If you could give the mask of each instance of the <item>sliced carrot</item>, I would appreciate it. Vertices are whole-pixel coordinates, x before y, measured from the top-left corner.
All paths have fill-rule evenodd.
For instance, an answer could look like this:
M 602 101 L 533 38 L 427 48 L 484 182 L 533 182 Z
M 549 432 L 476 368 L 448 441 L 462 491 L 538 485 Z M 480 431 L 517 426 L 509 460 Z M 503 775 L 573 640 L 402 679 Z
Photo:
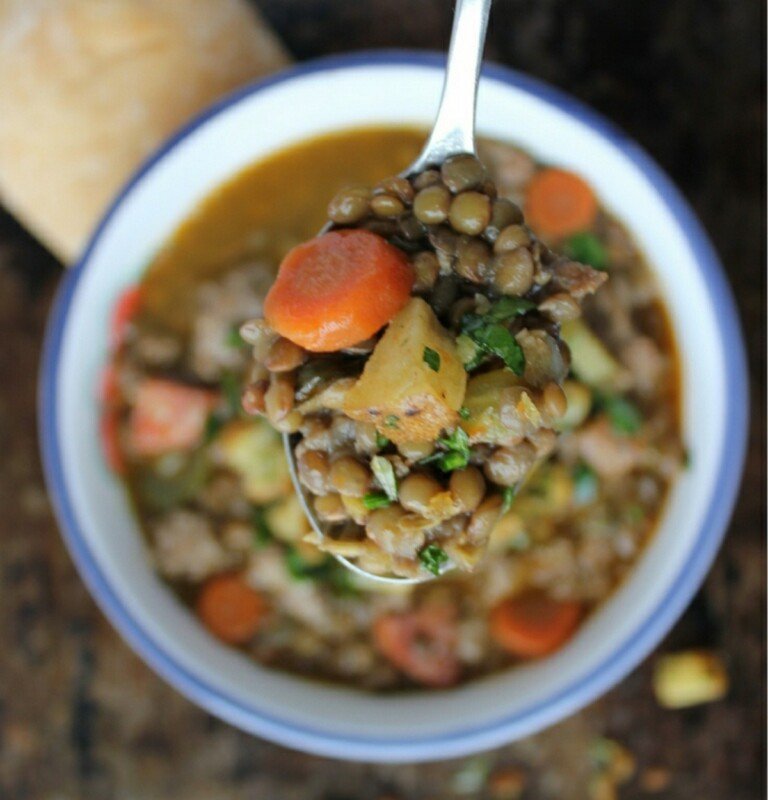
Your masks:
M 128 327 L 139 311 L 142 303 L 142 289 L 140 285 L 129 287 L 121 293 L 113 307 L 110 322 L 110 345 L 113 350 L 118 349 L 124 341 Z
M 327 233 L 292 249 L 283 260 L 276 280 L 265 299 L 264 310 L 267 321 L 278 333 L 310 351 L 329 352 L 353 345 L 371 336 L 393 318 L 408 300 L 414 279 L 413 271 L 405 254 L 378 235 L 364 230 L 341 230 Z
M 577 602 L 556 600 L 539 591 L 528 591 L 518 596 L 501 601 L 492 610 L 489 617 L 490 632 L 496 642 L 513 655 L 524 658 L 531 658 L 546 655 L 558 649 L 569 639 L 578 626 L 582 613 L 581 605 Z
M 100 439 L 104 458 L 109 468 L 116 474 L 124 474 L 125 464 L 119 441 L 119 413 L 115 407 L 105 407 L 102 412 L 100 420 Z
M 113 362 L 109 362 L 102 372 L 99 390 L 99 398 L 103 404 L 110 406 L 117 405 L 120 401 L 120 391 L 116 367 Z
M 260 594 L 245 583 L 241 577 L 235 574 L 224 574 L 209 579 L 204 585 L 197 599 L 196 608 L 199 617 L 211 632 L 225 642 L 232 644 L 241 644 L 247 642 L 257 631 L 263 619 L 265 608 L 264 602 Z
M 428 686 L 443 687 L 454 684 L 459 677 L 460 665 L 455 651 L 457 634 L 454 616 L 450 609 L 425 607 L 416 611 L 386 614 L 378 618 L 373 625 L 373 638 L 375 646 L 390 662 L 415 681 Z
M 176 450 L 187 450 L 197 445 L 203 436 L 208 415 L 217 402 L 216 394 L 208 390 L 187 386 L 170 380 L 155 378 L 146 378 L 139 384 L 129 421 L 129 440 L 131 451 L 138 456 L 150 457 Z
M 576 174 L 558 168 L 546 168 L 536 173 L 528 184 L 526 192 L 526 218 L 529 225 L 536 231 L 544 236 L 561 237 L 590 228 L 595 218 L 598 206 L 596 197 L 588 184 Z

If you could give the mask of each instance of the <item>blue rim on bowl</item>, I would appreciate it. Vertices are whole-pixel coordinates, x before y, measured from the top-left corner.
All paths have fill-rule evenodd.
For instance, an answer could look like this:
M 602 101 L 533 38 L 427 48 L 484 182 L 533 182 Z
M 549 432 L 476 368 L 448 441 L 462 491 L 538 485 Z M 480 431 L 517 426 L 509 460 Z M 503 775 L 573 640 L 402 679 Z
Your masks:
M 254 705 L 246 705 L 212 687 L 177 663 L 128 611 L 108 583 L 80 530 L 61 463 L 56 387 L 62 341 L 72 297 L 97 242 L 127 194 L 156 163 L 205 122 L 237 102 L 276 84 L 312 73 L 357 67 L 402 65 L 442 69 L 445 60 L 439 54 L 394 51 L 356 54 L 309 61 L 238 91 L 219 102 L 175 134 L 129 180 L 102 219 L 78 264 L 65 278 L 57 296 L 48 326 L 42 359 L 39 404 L 42 453 L 46 477 L 65 542 L 86 584 L 106 616 L 145 661 L 190 699 L 233 724 L 286 745 L 331 756 L 375 760 L 422 760 L 461 754 L 508 742 L 521 732 L 537 730 L 575 711 L 612 687 L 649 653 L 682 613 L 705 576 L 724 535 L 738 491 L 745 454 L 748 412 L 746 359 L 735 304 L 720 262 L 697 218 L 672 182 L 645 152 L 616 127 L 578 101 L 533 78 L 496 65 L 484 66 L 483 77 L 515 87 L 573 116 L 608 140 L 647 177 L 683 232 L 705 278 L 713 307 L 717 310 L 728 372 L 726 383 L 730 388 L 729 411 L 718 473 L 718 494 L 712 497 L 695 545 L 674 583 L 647 620 L 631 633 L 602 664 L 546 700 L 483 726 L 463 727 L 459 721 L 455 732 L 409 740 L 339 735 L 302 726 L 265 713 Z

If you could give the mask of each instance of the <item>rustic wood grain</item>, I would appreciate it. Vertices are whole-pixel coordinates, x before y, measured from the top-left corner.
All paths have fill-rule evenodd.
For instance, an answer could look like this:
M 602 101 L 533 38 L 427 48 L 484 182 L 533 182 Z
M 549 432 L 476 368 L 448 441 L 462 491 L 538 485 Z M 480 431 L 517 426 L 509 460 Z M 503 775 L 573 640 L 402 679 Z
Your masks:
M 296 754 L 239 732 L 194 707 L 154 675 L 123 643 L 91 601 L 60 541 L 43 485 L 36 441 L 35 396 L 42 332 L 61 267 L 9 217 L 0 213 L 0 606 L 0 797 L 7 798 L 174 800 L 269 798 L 284 800 L 367 800 L 387 796 L 406 798 L 492 797 L 504 784 L 499 776 L 484 791 L 474 787 L 473 776 L 504 766 L 525 783 L 524 798 L 587 798 L 588 744 L 595 736 L 610 736 L 628 747 L 638 763 L 636 777 L 620 790 L 620 798 L 752 800 L 763 796 L 764 697 L 764 322 L 764 214 L 762 9 L 755 1 L 675 0 L 623 3 L 612 0 L 496 0 L 489 37 L 489 56 L 558 84 L 614 119 L 653 154 L 677 181 L 705 223 L 725 263 L 737 295 L 748 340 L 752 381 L 753 425 L 744 487 L 726 542 L 701 592 L 660 649 L 706 644 L 724 655 L 733 684 L 726 701 L 682 712 L 663 711 L 655 704 L 650 689 L 651 657 L 602 700 L 542 734 L 473 759 L 418 766 L 359 766 Z M 346 49 L 392 46 L 440 48 L 450 28 L 450 3 L 440 0 L 262 0 L 258 4 L 299 60 Z

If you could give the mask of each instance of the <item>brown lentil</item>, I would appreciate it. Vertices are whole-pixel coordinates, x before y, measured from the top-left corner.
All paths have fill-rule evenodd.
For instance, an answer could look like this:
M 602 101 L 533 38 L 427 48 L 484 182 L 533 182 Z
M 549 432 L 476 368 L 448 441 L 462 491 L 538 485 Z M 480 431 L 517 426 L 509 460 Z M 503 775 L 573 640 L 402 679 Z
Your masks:
M 458 470 L 453 472 L 449 481 L 449 488 L 454 498 L 460 505 L 462 512 L 472 512 L 477 508 L 485 495 L 486 485 L 480 470 L 472 465 L 462 470 Z
M 319 518 L 324 521 L 329 522 L 339 522 L 349 517 L 339 494 L 331 493 L 324 495 L 314 497 L 314 508 Z
M 377 216 L 386 218 L 397 217 L 405 211 L 405 205 L 399 198 L 393 195 L 385 194 L 373 196 L 370 202 L 371 209 Z
M 265 394 L 265 413 L 271 422 L 277 423 L 289 414 L 294 406 L 294 376 L 289 373 L 273 373 L 270 378 L 270 384 Z
M 466 191 L 456 196 L 452 201 L 449 212 L 449 220 L 452 226 L 457 232 L 473 236 L 479 235 L 485 228 L 490 220 L 490 201 L 487 195 L 474 191 Z
M 326 453 L 315 450 L 307 450 L 297 455 L 297 466 L 299 478 L 304 486 L 315 495 L 325 495 L 329 489 L 329 461 Z
M 419 191 L 414 200 L 413 211 L 417 220 L 428 225 L 434 225 L 442 223 L 447 219 L 451 203 L 451 196 L 449 191 L 444 185 L 436 184 Z
M 448 158 L 442 165 L 440 172 L 443 183 L 455 194 L 478 187 L 485 182 L 487 175 L 485 169 L 481 163 L 475 156 L 468 154 L 462 154 Z
M 523 246 L 510 251 L 504 251 L 494 257 L 494 285 L 503 295 L 520 296 L 526 294 L 533 284 L 534 274 L 534 263 L 530 252 Z
M 542 397 L 542 408 L 545 414 L 553 421 L 559 420 L 565 413 L 567 409 L 567 401 L 565 393 L 559 384 L 553 382 L 546 385 L 543 390 Z
M 256 415 L 265 413 L 265 395 L 269 385 L 269 381 L 263 380 L 248 385 L 245 389 L 241 398 L 241 402 L 244 412 L 250 415 Z
M 436 255 L 430 251 L 422 251 L 413 256 L 412 263 L 415 274 L 415 281 L 413 289 L 416 292 L 424 292 L 430 290 L 434 285 L 439 273 L 439 263 Z
M 399 488 L 398 495 L 401 505 L 410 512 L 424 513 L 428 510 L 430 501 L 443 490 L 439 483 L 434 479 L 423 473 L 413 473 L 402 481 Z
M 541 302 L 539 306 L 540 311 L 550 318 L 552 321 L 560 323 L 576 319 L 580 316 L 581 310 L 577 301 L 569 294 L 563 292 L 551 295 Z
M 264 359 L 264 365 L 270 372 L 288 372 L 293 370 L 300 366 L 306 359 L 307 353 L 298 345 L 285 338 L 280 337 L 270 347 Z
M 415 190 L 419 191 L 427 187 L 441 182 L 441 176 L 439 171 L 435 169 L 427 169 L 414 177 L 412 182 Z
M 479 239 L 465 237 L 461 237 L 457 245 L 455 269 L 460 276 L 474 283 L 481 283 L 486 273 L 491 260 L 491 252 L 487 245 Z
M 371 482 L 371 474 L 367 468 L 352 456 L 343 456 L 334 461 L 331 466 L 329 476 L 331 486 L 340 494 L 353 497 L 363 497 L 368 490 Z
M 484 471 L 489 480 L 500 485 L 510 487 L 514 486 L 524 478 L 536 459 L 536 450 L 529 442 L 524 441 L 512 448 L 499 447 L 484 464 Z
M 406 178 L 395 176 L 383 180 L 378 183 L 374 189 L 374 195 L 381 194 L 386 194 L 393 195 L 400 199 L 405 205 L 410 205 L 414 197 L 414 190 L 411 184 Z
M 331 200 L 327 211 L 329 219 L 338 224 L 348 225 L 358 222 L 366 216 L 370 209 L 370 191 L 360 187 L 350 187 L 342 190 Z
M 521 209 L 513 202 L 505 198 L 495 199 L 492 205 L 491 218 L 483 234 L 488 241 L 495 242 L 502 230 L 513 224 L 520 224 L 523 220 L 523 215 Z
M 531 237 L 526 227 L 521 224 L 513 224 L 504 228 L 499 234 L 494 243 L 494 252 L 500 253 L 518 248 L 527 246 L 531 244 Z

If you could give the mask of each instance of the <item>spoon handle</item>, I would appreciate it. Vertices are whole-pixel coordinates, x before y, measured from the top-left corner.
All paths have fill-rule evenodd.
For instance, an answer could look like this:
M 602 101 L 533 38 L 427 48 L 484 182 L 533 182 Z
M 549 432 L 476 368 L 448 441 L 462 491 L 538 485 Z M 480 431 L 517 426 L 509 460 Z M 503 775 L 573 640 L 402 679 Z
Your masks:
M 429 165 L 441 164 L 447 157 L 460 153 L 475 153 L 475 119 L 477 91 L 488 20 L 492 0 L 457 0 L 442 93 L 436 118 L 430 135 L 422 151 L 410 169 L 409 173 L 422 170 Z

